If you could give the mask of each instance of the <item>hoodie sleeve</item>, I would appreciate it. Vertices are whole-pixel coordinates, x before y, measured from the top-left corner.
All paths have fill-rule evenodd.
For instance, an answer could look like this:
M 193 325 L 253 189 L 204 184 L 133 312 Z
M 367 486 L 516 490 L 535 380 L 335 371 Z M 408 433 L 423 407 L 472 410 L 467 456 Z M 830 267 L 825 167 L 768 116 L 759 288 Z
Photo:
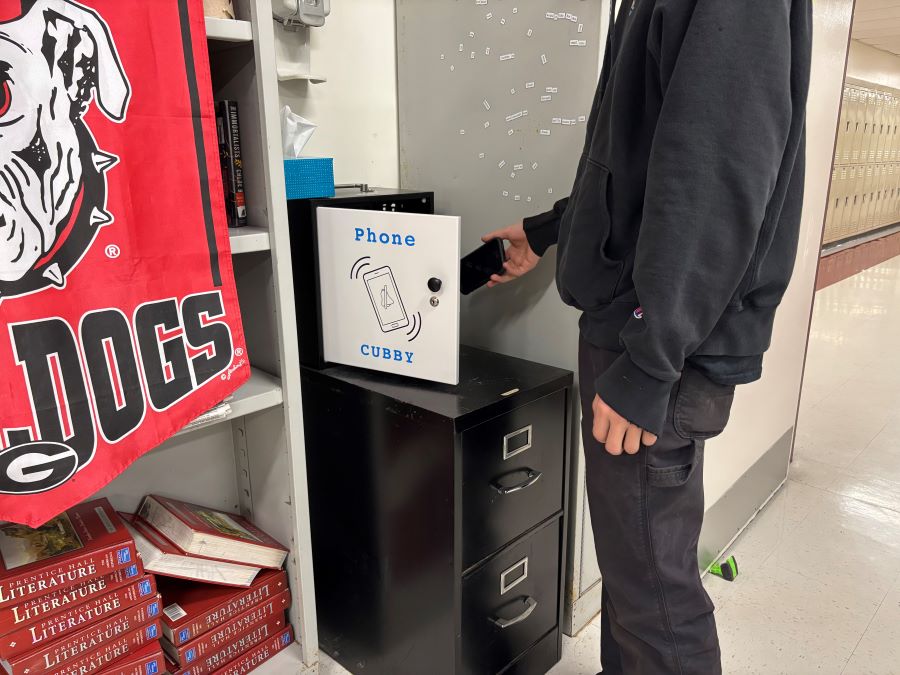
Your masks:
M 569 198 L 567 197 L 556 202 L 551 210 L 535 216 L 524 219 L 523 224 L 527 240 L 533 251 L 539 256 L 543 256 L 549 247 L 557 243 L 561 218 L 567 207 Z
M 635 424 L 655 434 L 661 431 L 672 386 L 679 378 L 686 359 L 702 344 L 724 313 L 750 265 L 778 178 L 792 123 L 790 0 L 766 1 L 764 11 L 755 2 L 714 0 L 676 1 L 660 0 L 655 10 L 649 52 L 658 65 L 662 105 L 651 148 L 641 228 L 637 243 L 633 280 L 642 312 L 636 312 L 619 335 L 626 351 L 596 382 L 596 390 L 608 405 Z

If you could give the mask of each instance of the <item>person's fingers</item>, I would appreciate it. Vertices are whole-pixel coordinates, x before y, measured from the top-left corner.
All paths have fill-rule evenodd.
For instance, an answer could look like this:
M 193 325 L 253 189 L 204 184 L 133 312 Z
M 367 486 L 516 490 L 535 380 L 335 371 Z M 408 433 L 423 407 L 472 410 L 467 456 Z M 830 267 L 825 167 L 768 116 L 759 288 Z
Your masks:
M 512 227 L 506 227 L 501 229 L 500 229 L 484 235 L 480 238 L 483 242 L 487 242 L 494 239 L 502 239 L 506 240 L 510 239 Z
M 502 276 L 507 280 L 519 277 L 523 273 L 520 267 L 514 264 L 504 263 L 503 267 L 505 272 Z
M 628 428 L 628 422 L 623 419 L 613 419 L 610 423 L 605 445 L 607 452 L 613 455 L 621 455 L 623 450 L 625 435 Z
M 609 419 L 602 415 L 594 415 L 593 431 L 593 435 L 596 441 L 602 444 L 606 443 L 608 437 L 609 427 Z
M 642 431 L 642 442 L 644 446 L 654 446 L 658 439 L 657 435 L 651 433 L 647 431 Z
M 633 424 L 630 424 L 627 429 L 624 441 L 624 449 L 627 454 L 636 454 L 640 449 L 642 433 L 642 429 Z
M 506 283 L 510 281 L 516 277 L 506 275 L 502 275 L 492 274 L 488 283 L 488 287 L 492 287 L 496 285 Z
M 592 432 L 595 439 L 600 443 L 605 443 L 609 428 L 609 419 L 605 412 L 604 407 L 598 404 L 599 400 L 595 398 L 593 406 L 593 417 Z

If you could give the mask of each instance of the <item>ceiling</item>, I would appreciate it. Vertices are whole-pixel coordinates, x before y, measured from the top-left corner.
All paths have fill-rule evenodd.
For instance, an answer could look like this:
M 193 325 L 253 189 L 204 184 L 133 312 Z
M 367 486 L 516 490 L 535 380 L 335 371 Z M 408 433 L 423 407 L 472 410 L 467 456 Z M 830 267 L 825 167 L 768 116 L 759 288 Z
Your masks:
M 856 0 L 852 34 L 853 38 L 877 48 L 895 53 L 900 55 L 900 0 Z

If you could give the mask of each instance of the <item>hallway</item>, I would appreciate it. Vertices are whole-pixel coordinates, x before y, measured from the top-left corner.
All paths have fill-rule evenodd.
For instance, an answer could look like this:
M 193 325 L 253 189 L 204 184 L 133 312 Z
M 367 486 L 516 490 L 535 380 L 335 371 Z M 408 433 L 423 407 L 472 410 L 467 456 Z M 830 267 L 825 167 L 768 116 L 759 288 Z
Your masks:
M 793 464 L 788 482 L 732 548 L 743 573 L 734 584 L 710 577 L 706 584 L 717 603 L 725 673 L 777 673 L 892 674 L 900 672 L 900 376 L 900 258 L 896 258 L 821 290 L 816 297 Z
M 900 258 L 893 259 L 819 291 L 816 298 L 793 465 L 787 482 L 739 538 L 730 552 L 738 558 L 741 574 L 733 584 L 708 575 L 706 586 L 715 602 L 726 675 L 803 675 L 814 673 L 841 675 L 895 675 L 900 673 L 900 347 Z M 554 675 L 593 675 L 599 668 L 599 623 L 597 619 L 575 639 L 566 639 L 563 662 L 550 672 Z

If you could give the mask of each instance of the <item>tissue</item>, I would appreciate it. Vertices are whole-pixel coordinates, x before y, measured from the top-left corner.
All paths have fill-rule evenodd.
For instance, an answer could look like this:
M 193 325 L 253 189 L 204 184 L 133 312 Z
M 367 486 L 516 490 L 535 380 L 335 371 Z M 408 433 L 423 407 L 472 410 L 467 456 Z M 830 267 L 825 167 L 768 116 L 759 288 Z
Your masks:
M 317 125 L 292 112 L 289 106 L 284 106 L 281 110 L 281 120 L 284 158 L 289 159 L 299 158 L 303 149 L 310 139 Z
M 208 17 L 228 19 L 234 19 L 235 17 L 232 0 L 204 0 L 204 14 Z

